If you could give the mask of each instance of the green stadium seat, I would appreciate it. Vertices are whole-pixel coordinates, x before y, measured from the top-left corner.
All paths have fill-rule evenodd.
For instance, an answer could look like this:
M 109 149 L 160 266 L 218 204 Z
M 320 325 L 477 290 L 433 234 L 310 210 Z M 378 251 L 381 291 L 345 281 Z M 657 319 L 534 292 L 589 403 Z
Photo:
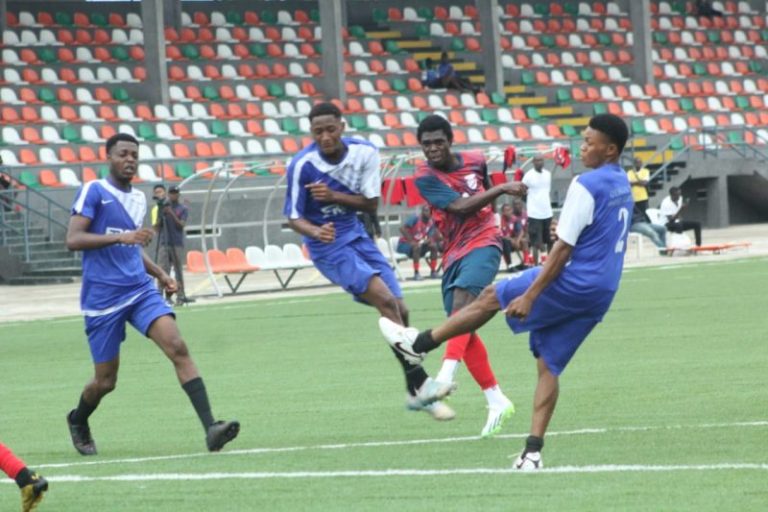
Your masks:
M 387 11 L 385 9 L 374 7 L 372 13 L 372 17 L 374 22 L 379 23 L 385 23 L 388 19 Z
M 458 38 L 453 38 L 452 37 L 451 42 L 449 47 L 450 51 L 457 52 L 462 52 L 466 50 L 465 45 L 462 39 Z
M 122 45 L 114 45 L 111 51 L 111 54 L 114 59 L 118 61 L 124 62 L 130 60 L 131 58 L 128 51 L 127 47 Z
M 506 105 L 506 98 L 505 94 L 497 92 L 493 92 L 491 95 L 491 100 L 494 104 L 499 105 Z
M 397 54 L 402 53 L 403 50 L 400 47 L 396 41 L 391 40 L 387 40 L 384 47 L 386 51 L 392 54 Z
M 292 135 L 296 135 L 300 133 L 300 129 L 297 120 L 291 117 L 283 119 L 282 124 L 282 130 Z
M 485 122 L 489 123 L 498 124 L 499 122 L 497 111 L 494 109 L 483 109 L 481 112 L 481 119 Z
M 715 44 L 719 44 L 721 40 L 720 35 L 720 31 L 718 30 L 710 30 L 707 34 L 707 38 L 710 43 Z
M 191 60 L 195 60 L 199 59 L 200 55 L 197 47 L 193 45 L 186 45 L 182 47 L 182 53 L 183 57 Z
M 534 72 L 529 71 L 523 71 L 521 75 L 521 82 L 523 85 L 530 86 L 536 85 L 536 81 Z
M 419 23 L 416 27 L 416 34 L 415 34 L 418 39 L 422 39 L 429 38 L 430 36 L 430 31 L 428 25 L 424 23 Z
M 544 16 L 549 15 L 549 6 L 548 2 L 535 2 L 534 5 L 534 13 L 540 16 Z
M 693 102 L 690 98 L 681 98 L 679 103 L 680 105 L 681 110 L 685 111 L 686 112 L 691 112 L 695 110 Z
M 141 123 L 138 128 L 137 135 L 141 138 L 148 141 L 155 141 L 159 139 L 156 133 L 154 128 L 151 124 L 145 123 Z
M 529 119 L 536 121 L 542 119 L 542 116 L 537 108 L 533 106 L 529 106 L 526 110 L 526 113 Z
M 101 179 L 105 179 L 109 176 L 110 172 L 108 166 L 101 166 L 98 171 L 99 178 Z
M 434 14 L 432 9 L 428 7 L 419 7 L 418 9 L 417 7 L 417 12 L 418 16 L 427 20 L 427 21 L 431 21 L 434 17 Z
M 220 99 L 219 93 L 217 88 L 209 85 L 204 87 L 202 91 L 202 96 L 206 99 L 211 101 L 215 101 Z
M 263 43 L 251 43 L 248 47 L 250 54 L 255 57 L 260 58 L 265 58 L 267 54 L 266 47 Z
M 69 13 L 60 11 L 55 13 L 54 18 L 56 24 L 66 26 L 72 26 L 73 24 L 72 16 Z
M 194 168 L 192 164 L 187 162 L 177 163 L 175 169 L 176 173 L 180 178 L 185 179 L 195 174 Z
M 563 135 L 567 136 L 568 137 L 577 137 L 579 134 L 578 130 L 571 125 L 563 125 L 562 128 Z
M 19 178 L 19 182 L 23 184 L 24 186 L 34 188 L 36 189 L 41 187 L 36 175 L 30 171 L 21 171 Z
M 686 15 L 687 11 L 686 1 L 676 0 L 671 3 L 671 10 L 676 13 Z
M 263 10 L 260 17 L 262 22 L 267 25 L 275 25 L 277 22 L 277 16 L 275 12 L 270 10 Z
M 404 79 L 398 78 L 394 78 L 391 82 L 391 86 L 393 90 L 399 93 L 408 93 L 408 88 L 407 84 Z
M 593 105 L 593 113 L 596 115 L 604 114 L 608 113 L 608 110 L 605 104 L 597 103 Z
M 632 122 L 631 126 L 632 132 L 634 135 L 645 135 L 646 133 L 644 123 L 645 122 L 641 119 L 634 119 Z
M 45 103 L 56 103 L 57 99 L 55 93 L 50 89 L 46 88 L 42 88 L 38 90 L 38 99 Z
M 365 131 L 370 129 L 368 125 L 365 117 L 357 115 L 358 116 L 350 116 L 349 120 L 350 124 L 350 127 L 356 130 L 361 130 Z
M 62 128 L 61 135 L 62 138 L 70 143 L 74 143 L 79 144 L 83 142 L 81 137 L 80 132 L 77 128 L 71 125 L 66 125 Z
M 739 96 L 735 98 L 735 102 L 736 106 L 739 110 L 746 110 L 751 109 L 750 106 L 749 99 L 745 97 L 741 96 Z
M 611 36 L 607 33 L 602 32 L 597 35 L 598 43 L 603 46 L 613 46 L 613 44 Z
M 228 11 L 225 18 L 228 23 L 235 25 L 243 25 L 243 19 L 242 15 L 238 12 L 234 11 Z
M 763 73 L 763 68 L 762 64 L 758 61 L 757 60 L 753 60 L 749 62 L 749 69 L 752 73 L 756 73 L 759 74 Z
M 569 15 L 572 16 L 576 16 L 578 13 L 578 5 L 573 2 L 569 2 L 563 5 L 563 9 L 564 13 Z
M 669 148 L 674 151 L 679 151 L 683 149 L 684 148 L 684 144 L 682 140 L 678 137 L 675 137 L 671 140 Z
M 218 137 L 231 137 L 227 127 L 225 123 L 219 120 L 214 120 L 211 125 L 210 132 L 214 135 Z
M 311 9 L 309 14 L 310 18 L 310 20 L 317 23 L 320 22 L 320 16 L 319 9 L 315 8 Z
M 43 62 L 49 64 L 58 62 L 58 58 L 56 52 L 51 48 L 40 48 L 37 52 L 38 59 Z
M 352 37 L 359 39 L 366 39 L 367 37 L 365 30 L 361 26 L 357 25 L 352 25 L 354 26 L 349 27 L 349 35 Z
M 278 83 L 273 82 L 268 85 L 268 94 L 276 98 L 281 98 L 285 97 L 285 91 L 282 85 Z
M 101 27 L 105 27 L 108 26 L 108 20 L 106 16 L 102 13 L 95 12 L 90 15 L 90 20 L 91 24 Z
M 112 90 L 113 99 L 120 103 L 132 102 L 132 100 L 126 89 L 122 88 L 123 87 L 119 87 Z
M 419 123 L 429 116 L 430 114 L 429 112 L 419 111 L 416 116 L 417 118 L 417 122 L 419 122 Z
M 666 45 L 668 44 L 668 40 L 666 34 L 662 32 L 654 32 L 653 35 L 654 42 L 661 45 Z
M 549 48 L 553 48 L 556 46 L 556 42 L 554 36 L 547 34 L 545 34 L 540 37 L 540 43 L 545 47 Z
M 558 89 L 556 97 L 558 102 L 563 103 L 569 103 L 573 101 L 573 99 L 571 93 L 569 89 Z
M 594 82 L 594 74 L 592 70 L 590 69 L 582 68 L 579 72 L 579 76 L 582 81 L 587 82 Z
M 697 62 L 693 64 L 693 72 L 695 75 L 702 76 L 708 76 L 709 74 L 707 70 L 707 66 L 703 63 L 699 62 Z
M 729 143 L 734 144 L 744 144 L 745 142 L 743 137 L 742 132 L 729 132 L 727 138 Z

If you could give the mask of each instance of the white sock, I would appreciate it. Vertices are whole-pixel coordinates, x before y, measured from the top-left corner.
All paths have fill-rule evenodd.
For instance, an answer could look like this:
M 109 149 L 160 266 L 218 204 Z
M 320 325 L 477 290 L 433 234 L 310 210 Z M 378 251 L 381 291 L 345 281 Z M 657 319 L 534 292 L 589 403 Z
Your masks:
M 435 378 L 436 381 L 443 382 L 453 382 L 455 373 L 459 364 L 459 360 L 445 359 L 443 363 L 439 372 Z
M 498 385 L 494 386 L 486 389 L 484 391 L 489 407 L 494 408 L 502 408 L 507 406 L 511 402 L 503 393 Z

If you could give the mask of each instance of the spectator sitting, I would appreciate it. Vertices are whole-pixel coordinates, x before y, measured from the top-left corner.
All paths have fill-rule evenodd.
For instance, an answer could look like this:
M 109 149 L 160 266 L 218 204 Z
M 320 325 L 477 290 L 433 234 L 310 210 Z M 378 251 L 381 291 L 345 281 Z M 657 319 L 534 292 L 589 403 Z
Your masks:
M 646 213 L 640 210 L 636 202 L 633 213 L 631 225 L 629 231 L 640 234 L 650 239 L 659 250 L 660 254 L 666 254 L 667 250 L 666 245 L 666 228 L 661 225 L 651 223 Z
M 17 192 L 14 189 L 14 180 L 8 175 L 0 171 L 0 201 L 3 205 L 4 210 L 9 212 L 14 210 L 14 200 Z M 0 166 L 4 165 L 3 164 L 2 156 L 0 156 Z
M 512 205 L 508 204 L 503 204 L 500 219 L 500 227 L 502 243 L 503 256 L 506 266 L 506 271 L 521 270 L 527 267 L 532 261 L 529 251 L 527 232 L 527 216 L 524 210 L 522 200 L 516 199 Z M 513 250 L 516 251 L 521 262 L 517 267 L 511 267 L 511 254 Z
M 480 87 L 473 87 L 470 82 L 457 74 L 453 66 L 449 61 L 447 52 L 442 52 L 440 62 L 437 69 L 437 77 L 442 87 L 450 89 L 456 89 L 460 91 L 478 92 L 480 91 Z
M 719 10 L 715 9 L 712 5 L 711 0 L 696 0 L 695 5 L 695 11 L 696 15 L 706 17 L 710 19 L 714 16 L 722 17 L 723 13 Z
M 688 201 L 682 199 L 679 187 L 672 187 L 670 190 L 670 195 L 663 199 L 660 206 L 661 213 L 667 220 L 666 226 L 667 230 L 676 233 L 682 233 L 688 230 L 694 230 L 696 246 L 701 246 L 702 241 L 701 232 L 701 223 L 693 221 L 683 221 L 681 213 L 689 205 Z
M 434 66 L 434 62 L 432 58 L 427 58 L 425 61 L 425 69 L 422 75 L 421 82 L 423 86 L 428 87 L 434 89 L 444 88 L 442 81 L 438 75 L 438 73 Z
M 406 255 L 412 259 L 414 272 L 413 280 L 423 279 L 419 272 L 421 258 L 429 255 L 428 262 L 431 271 L 430 278 L 438 278 L 437 267 L 438 247 L 432 232 L 436 229 L 431 214 L 430 206 L 423 206 L 419 214 L 414 214 L 400 227 L 401 237 L 398 242 L 397 252 Z

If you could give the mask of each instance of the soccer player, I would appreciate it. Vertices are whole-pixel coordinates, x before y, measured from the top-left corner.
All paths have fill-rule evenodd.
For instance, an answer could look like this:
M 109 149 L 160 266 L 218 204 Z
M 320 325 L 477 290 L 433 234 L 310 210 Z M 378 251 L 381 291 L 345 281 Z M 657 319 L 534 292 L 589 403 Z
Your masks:
M 517 270 L 525 269 L 528 262 L 532 261 L 528 251 L 527 228 L 527 215 L 524 210 L 522 199 L 515 199 L 513 205 L 507 204 L 503 204 L 500 219 L 500 229 L 503 247 L 502 248 L 504 261 L 508 272 L 512 272 L 511 259 L 511 255 L 513 250 L 517 252 L 521 260 Z
M 149 243 L 154 233 L 151 228 L 141 228 L 147 208 L 145 195 L 130 184 L 138 169 L 138 141 L 128 134 L 117 134 L 105 141 L 110 173 L 107 178 L 87 183 L 78 192 L 73 205 L 66 240 L 68 250 L 83 250 L 83 273 L 80 304 L 85 317 L 85 325 L 94 366 L 94 377 L 84 388 L 78 404 L 66 417 L 75 450 L 84 455 L 95 455 L 97 451 L 87 420 L 95 410 L 104 396 L 115 389 L 118 374 L 120 344 L 125 340 L 125 326 L 127 322 L 144 335 L 153 340 L 173 364 L 180 384 L 189 397 L 206 433 L 206 443 L 209 451 L 217 451 L 237 436 L 239 429 L 238 421 L 214 421 L 205 386 L 179 332 L 173 312 L 164 301 L 148 273 L 158 279 L 168 291 L 176 291 L 176 282 L 146 255 L 142 247 Z
M 546 248 L 547 254 L 552 248 L 548 235 L 553 214 L 550 197 L 551 187 L 551 172 L 544 168 L 544 158 L 540 155 L 533 157 L 533 168 L 524 175 L 523 182 L 528 188 L 526 208 L 528 217 L 528 232 L 532 249 L 534 264 L 538 265 L 542 262 L 539 256 Z
M 40 475 L 26 467 L 25 463 L 21 460 L 4 444 L 0 443 L 0 468 L 9 478 L 14 479 L 21 491 L 22 512 L 32 511 L 43 498 L 43 492 L 47 491 L 48 487 L 48 483 L 46 479 Z
M 437 278 L 438 248 L 437 242 L 431 232 L 435 229 L 432 218 L 430 206 L 423 206 L 418 215 L 411 215 L 400 228 L 401 236 L 398 242 L 397 252 L 405 255 L 412 259 L 414 272 L 413 280 L 422 280 L 423 278 L 420 273 L 420 259 L 428 255 L 428 264 L 430 268 L 430 278 Z
M 491 187 L 484 157 L 480 152 L 452 152 L 453 132 L 448 121 L 437 115 L 429 115 L 418 125 L 417 136 L 427 160 L 416 167 L 415 182 L 421 194 L 432 207 L 434 220 L 444 242 L 442 292 L 445 311 L 450 315 L 471 303 L 484 288 L 494 280 L 499 268 L 501 253 L 500 231 L 496 225 L 492 205 L 493 201 L 503 195 L 524 195 L 526 186 L 518 182 L 511 182 Z M 476 332 L 459 334 L 449 341 L 442 366 L 435 380 L 441 383 L 452 383 L 458 364 L 462 361 L 485 394 L 489 409 L 487 421 L 481 432 L 484 437 L 496 434 L 502 427 L 505 420 L 514 413 L 514 406 L 501 390 L 491 368 L 485 346 Z
M 292 229 L 303 236 L 315 266 L 330 281 L 340 286 L 357 300 L 376 308 L 381 315 L 400 325 L 408 325 L 408 311 L 403 301 L 400 286 L 389 263 L 365 231 L 356 215 L 356 211 L 376 212 L 381 187 L 379 154 L 375 146 L 361 139 L 343 137 L 344 123 L 341 118 L 341 111 L 331 103 L 318 103 L 311 110 L 308 117 L 314 142 L 306 147 L 291 160 L 288 168 L 286 197 L 284 212 Z M 453 418 L 453 411 L 439 400 L 448 394 L 454 388 L 452 383 L 438 383 L 431 379 L 420 365 L 412 365 L 394 351 L 404 371 L 408 393 L 407 408 L 414 410 L 423 410 L 440 420 Z
M 547 427 L 555 408 L 559 387 L 559 377 L 580 345 L 607 312 L 619 285 L 633 203 L 629 181 L 619 164 L 619 158 L 628 138 L 628 129 L 622 118 L 609 114 L 601 114 L 590 119 L 581 147 L 581 158 L 585 166 L 593 170 L 575 177 L 571 182 L 558 223 L 556 240 L 546 265 L 527 270 L 486 288 L 478 299 L 435 329 L 420 332 L 380 320 L 381 330 L 392 346 L 399 347 L 414 364 L 420 362 L 426 353 L 459 334 L 473 331 L 486 323 L 500 310 L 504 310 L 509 327 L 516 333 L 530 331 L 529 347 L 537 361 L 538 380 L 534 396 L 531 430 L 524 449 L 515 462 L 514 467 L 522 470 L 542 468 L 541 452 Z

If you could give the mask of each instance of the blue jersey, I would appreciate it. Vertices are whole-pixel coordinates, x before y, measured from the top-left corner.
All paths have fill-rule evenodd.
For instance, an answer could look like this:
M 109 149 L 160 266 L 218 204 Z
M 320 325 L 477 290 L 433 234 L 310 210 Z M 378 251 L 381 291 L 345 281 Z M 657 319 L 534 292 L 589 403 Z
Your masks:
M 367 237 L 364 227 L 357 217 L 356 211 L 337 204 L 315 201 L 305 186 L 314 183 L 324 183 L 332 190 L 352 195 L 362 195 L 367 198 L 375 198 L 380 196 L 380 161 L 377 148 L 364 140 L 344 137 L 342 141 L 348 151 L 339 163 L 329 163 L 322 155 L 316 143 L 312 143 L 292 159 L 288 168 L 286 197 L 283 214 L 290 219 L 303 218 L 312 223 L 319 226 L 329 222 L 334 224 L 336 237 L 334 242 L 327 244 L 308 237 L 303 238 L 313 258 L 325 256 L 340 249 L 359 237 Z
M 86 316 L 102 316 L 132 304 L 147 288 L 153 286 L 142 259 L 142 247 L 137 245 L 113 244 L 102 248 L 83 251 L 83 275 L 81 293 L 81 308 Z M 79 215 L 91 219 L 87 232 L 97 234 L 113 234 L 140 229 L 146 212 L 146 198 L 140 190 L 133 188 L 126 192 L 120 190 L 104 179 L 86 183 L 78 192 L 71 211 L 72 215 Z
M 616 164 L 608 164 L 578 176 L 572 182 L 561 214 L 557 232 L 562 241 L 573 246 L 571 259 L 560 275 L 552 284 L 557 291 L 584 301 L 596 300 L 602 296 L 599 302 L 610 301 L 618 288 L 622 271 L 627 238 L 632 214 L 633 202 L 630 185 L 625 172 Z

